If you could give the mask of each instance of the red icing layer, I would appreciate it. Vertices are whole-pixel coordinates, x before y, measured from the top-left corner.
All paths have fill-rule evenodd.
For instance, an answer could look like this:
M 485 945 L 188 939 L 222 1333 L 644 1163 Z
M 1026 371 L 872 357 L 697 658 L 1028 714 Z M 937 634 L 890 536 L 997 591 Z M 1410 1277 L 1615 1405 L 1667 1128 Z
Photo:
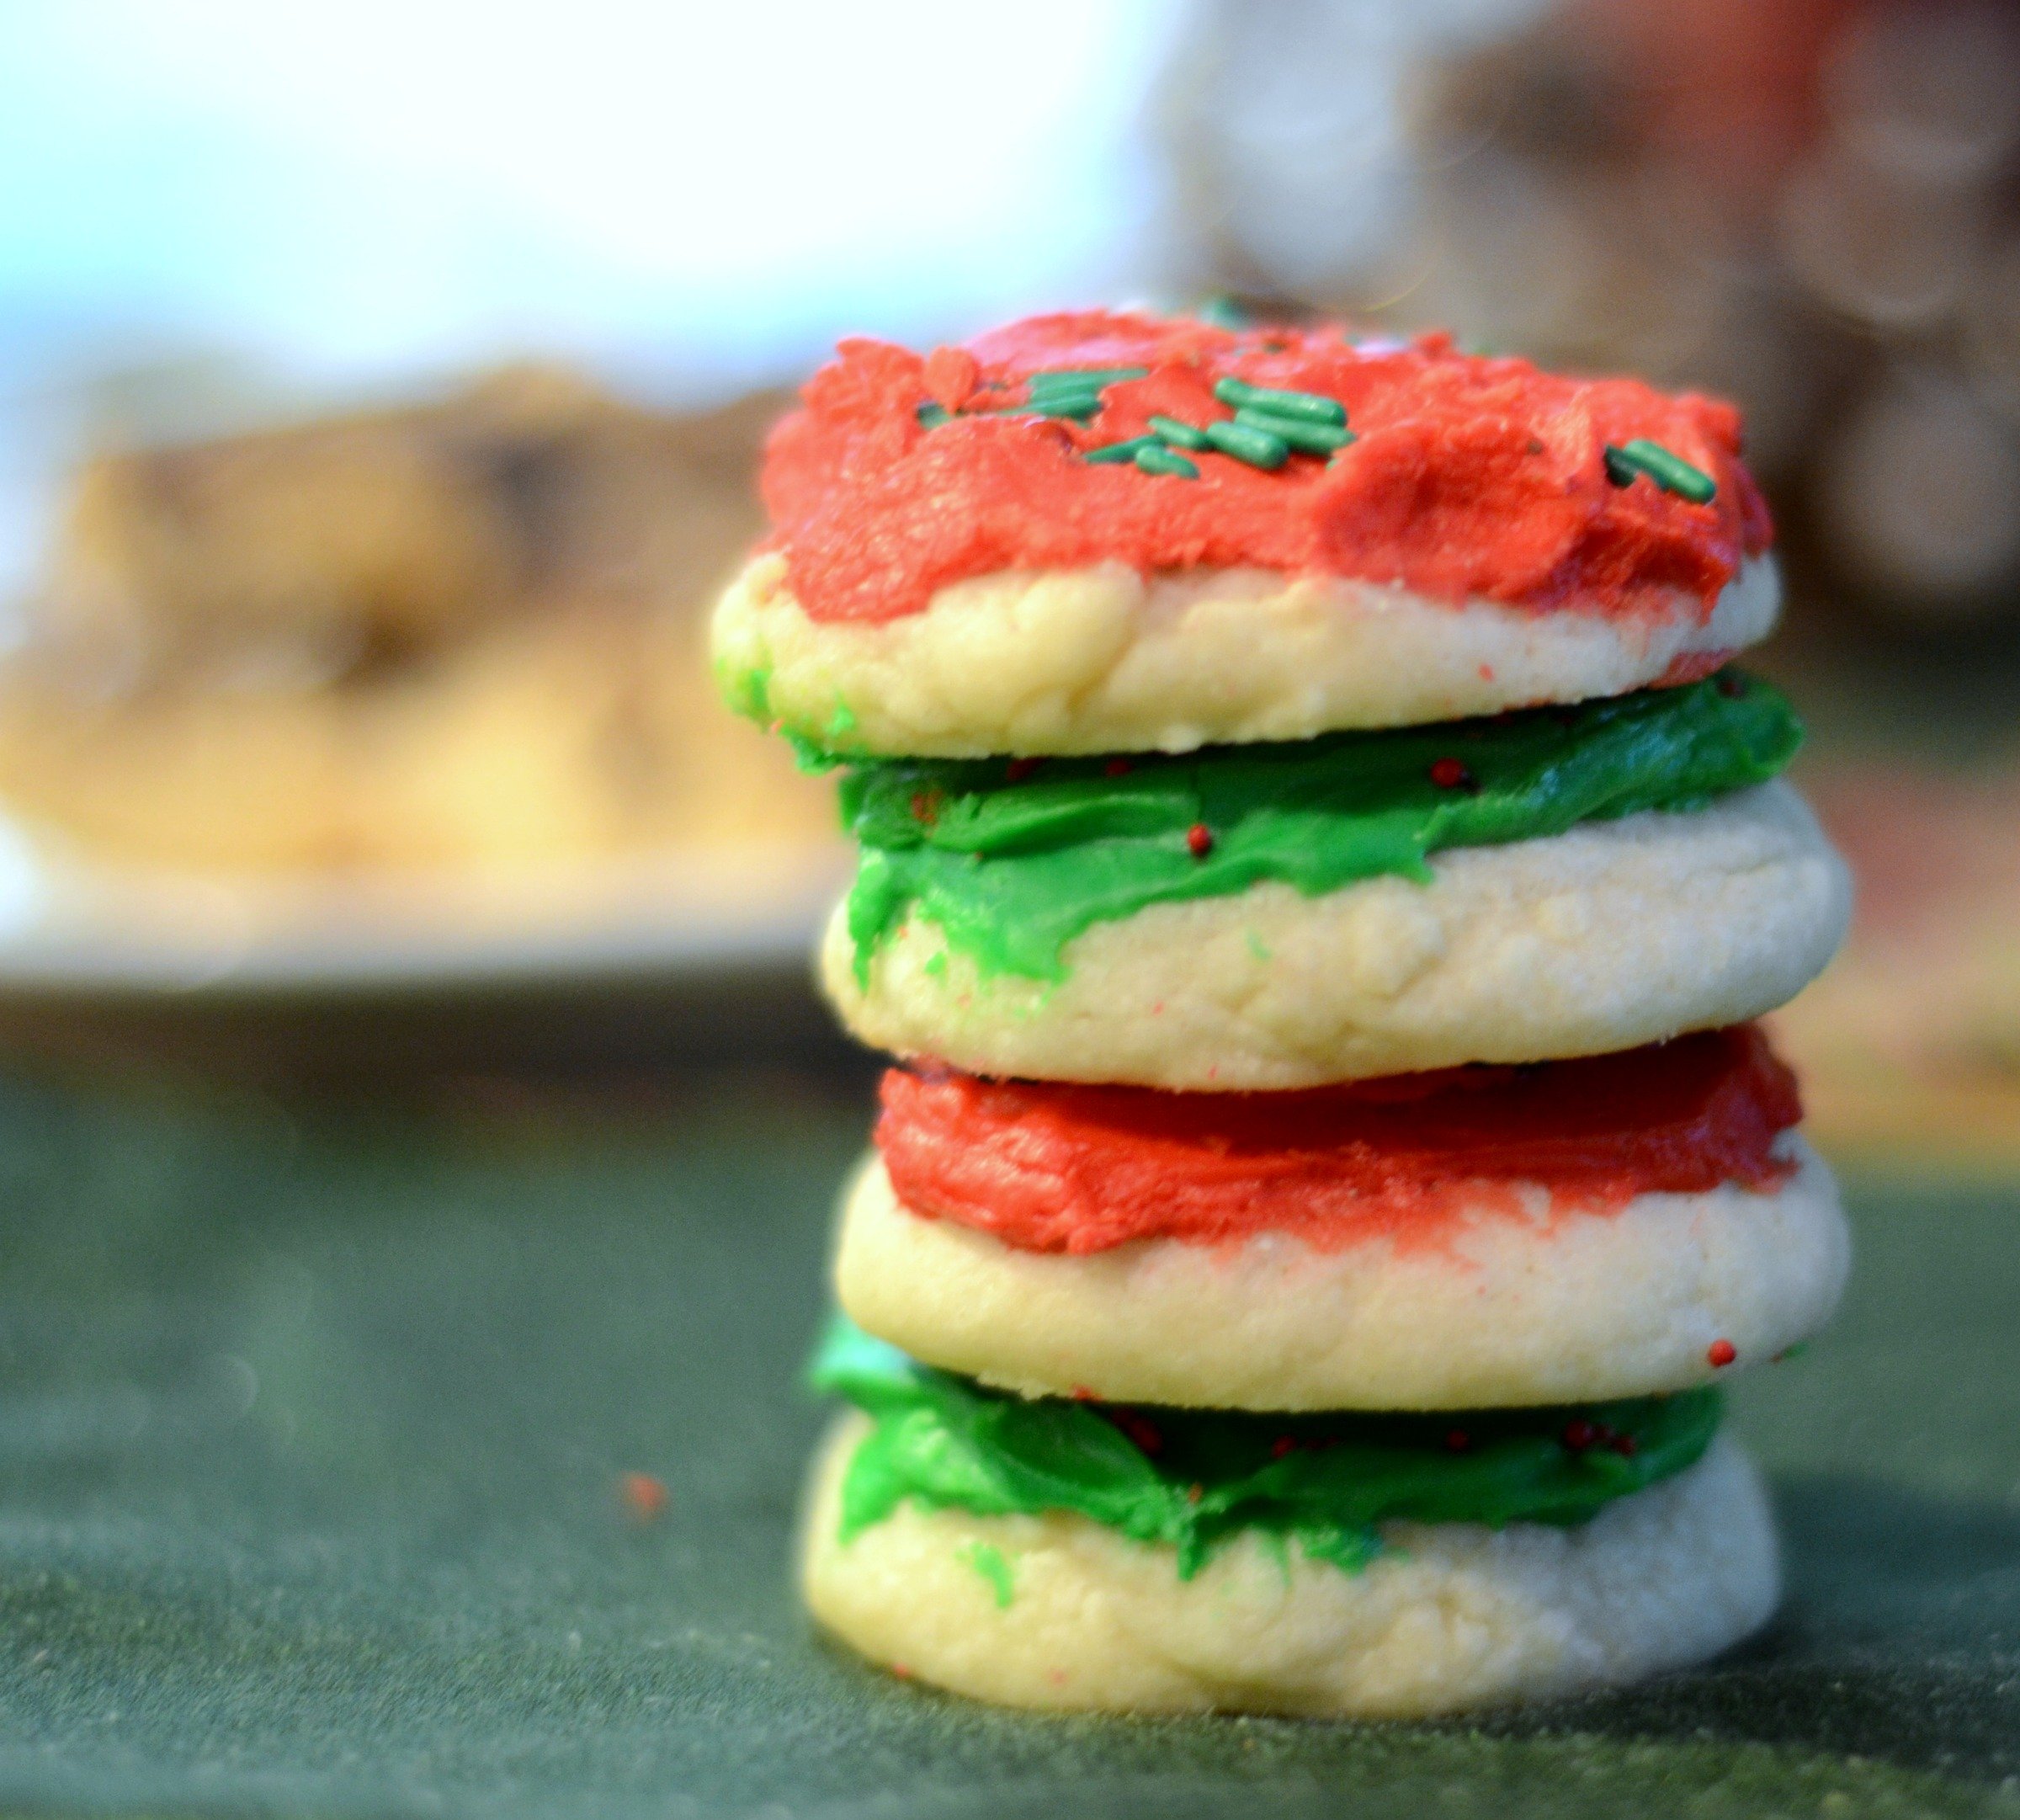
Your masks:
M 1765 550 L 1773 535 L 1764 503 L 1739 460 L 1740 416 L 1730 406 L 1693 393 L 1671 396 L 1631 379 L 1581 380 L 1544 373 L 1525 360 L 1459 354 L 1443 335 L 1356 349 L 1337 326 L 1227 331 L 1197 322 L 1094 311 L 1033 318 L 926 357 L 874 340 L 846 340 L 770 438 L 762 484 L 796 599 L 817 620 L 880 621 L 923 609 L 942 585 L 1005 569 L 1074 567 L 1116 559 L 1142 571 L 1243 565 L 1402 583 L 1427 596 L 1631 616 L 1671 611 L 1679 591 L 1707 614 L 1744 556 Z M 1214 381 L 1230 374 L 1255 384 L 1319 392 L 1342 402 L 1358 439 L 1332 460 L 1297 455 L 1270 473 L 1213 452 L 1197 454 L 1198 481 L 1147 476 L 1126 465 L 1089 465 L 1080 451 L 1142 434 L 1152 412 L 1201 425 L 1231 414 L 1211 394 Z M 984 413 L 1022 400 L 1024 379 L 1036 370 L 1148 366 L 1148 378 L 1112 385 L 1091 424 Z M 1624 488 L 1608 480 L 1602 450 L 1639 438 L 1654 439 L 1715 479 L 1716 498 L 1696 506 L 1639 476 Z M 928 401 L 971 413 L 928 430 L 916 414 Z
M 1641 1193 L 1704 1191 L 1730 1181 L 1762 1189 L 1785 1180 L 1793 1166 L 1773 1154 L 1774 1138 L 1801 1117 L 1795 1080 L 1755 1026 L 1740 1026 L 1613 1055 L 1522 1067 L 1467 1067 L 1289 1094 L 1221 1094 L 987 1080 L 954 1072 L 886 1072 L 875 1138 L 900 1202 L 915 1213 L 979 1228 L 1020 1249 L 1087 1253 L 1150 1237 L 1220 1244 L 1271 1229 L 1330 1250 L 1379 1237 L 1440 1243 L 1454 1221 L 1499 1215 L 1534 1217 L 1539 1186 L 1553 1213 L 1617 1211 Z

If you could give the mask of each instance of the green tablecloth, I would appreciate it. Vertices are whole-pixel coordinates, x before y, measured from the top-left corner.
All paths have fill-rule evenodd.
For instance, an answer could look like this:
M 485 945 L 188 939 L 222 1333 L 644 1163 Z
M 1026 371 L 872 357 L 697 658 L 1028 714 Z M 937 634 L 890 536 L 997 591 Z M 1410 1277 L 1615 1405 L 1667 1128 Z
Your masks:
M 799 1471 L 818 1422 L 795 1378 L 816 1312 L 828 1196 L 865 1129 L 860 1094 L 777 1080 L 719 1080 L 581 1113 L 478 1087 L 417 1110 L 290 1113 L 272 1104 L 0 1089 L 0 1813 L 635 1816 L 1419 1815 L 2020 1812 L 2020 1194 L 1855 1191 L 1861 1262 L 1845 1317 L 1807 1355 L 1742 1383 L 1739 1424 L 1773 1468 L 1788 1528 L 1793 1594 L 1773 1635 L 1719 1666 L 1644 1690 L 1476 1727 L 1353 1727 L 1270 1722 L 1065 1722 L 991 1712 L 880 1679 L 809 1637 L 784 1572 Z M 627 1471 L 665 1481 L 666 1512 L 642 1521 L 619 1496 Z

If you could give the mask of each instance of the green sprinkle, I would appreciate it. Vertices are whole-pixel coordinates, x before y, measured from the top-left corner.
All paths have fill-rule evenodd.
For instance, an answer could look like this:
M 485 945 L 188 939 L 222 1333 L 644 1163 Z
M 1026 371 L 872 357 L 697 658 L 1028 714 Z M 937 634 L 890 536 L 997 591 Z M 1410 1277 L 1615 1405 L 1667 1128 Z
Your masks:
M 1314 393 L 1254 386 L 1231 375 L 1215 382 L 1215 396 L 1232 407 L 1249 407 L 1280 417 L 1343 428 L 1348 421 L 1344 407 L 1338 401 Z
M 1046 370 L 1032 374 L 1027 381 L 1028 390 L 1034 394 L 1056 387 L 1090 387 L 1098 391 L 1110 384 L 1147 377 L 1148 369 L 1138 365 L 1103 369 L 1065 369 Z
M 993 1591 L 995 1604 L 999 1610 L 1008 1608 L 1013 1601 L 1014 1593 L 1013 1569 L 1001 1551 L 987 1542 L 975 1541 L 960 1551 L 960 1557 L 990 1584 Z
M 1134 457 L 1135 464 L 1140 471 L 1151 475 L 1198 479 L 1200 471 L 1197 465 L 1186 457 L 1153 441 L 1151 446 L 1137 449 Z
M 953 415 L 936 402 L 928 402 L 918 407 L 915 413 L 921 426 L 928 429 L 935 428 L 950 421 Z
M 1247 946 L 1252 957 L 1259 961 L 1267 962 L 1273 958 L 1273 950 L 1252 929 L 1246 932 Z
M 1605 444 L 1603 455 L 1608 479 L 1618 487 L 1629 486 L 1637 474 L 1644 474 L 1660 487 L 1697 504 L 1709 503 L 1715 496 L 1716 485 L 1712 477 L 1657 443 L 1647 439 L 1635 439 L 1623 445 Z
M 845 701 L 837 699 L 824 735 L 831 747 L 838 745 L 857 729 L 858 720 Z
M 1195 450 L 1204 450 L 1212 447 L 1211 440 L 1204 429 L 1175 418 L 1161 415 L 1153 415 L 1148 420 L 1151 428 L 1161 440 L 1175 447 Z
M 1221 294 L 1209 298 L 1200 305 L 1195 313 L 1199 320 L 1209 325 L 1231 330 L 1241 330 L 1252 326 L 1253 319 L 1250 312 L 1232 296 Z
M 926 977 L 938 979 L 946 973 L 948 966 L 948 953 L 943 949 L 933 954 L 923 965 L 922 971 Z
M 1313 455 L 1329 455 L 1356 439 L 1353 433 L 1341 427 L 1284 418 L 1254 407 L 1244 405 L 1236 411 L 1236 423 L 1262 430 L 1277 437 L 1294 450 Z
M 1083 459 L 1090 463 L 1103 464 L 1132 462 L 1141 450 L 1161 446 L 1158 438 L 1152 434 L 1146 434 L 1083 451 Z
M 1248 465 L 1268 471 L 1280 467 L 1289 456 L 1289 446 L 1284 439 L 1271 432 L 1236 422 L 1219 422 L 1207 426 L 1206 434 L 1216 450 Z
M 1081 417 L 1094 415 L 1101 407 L 1103 389 L 1119 377 L 1134 376 L 1132 370 L 1116 369 L 1082 373 L 1064 372 L 1034 375 L 1029 383 L 1026 412 L 1051 417 Z
M 1016 414 L 1074 418 L 1092 417 L 1102 408 L 1098 391 L 1087 391 L 1071 392 L 1061 391 L 1034 396 Z

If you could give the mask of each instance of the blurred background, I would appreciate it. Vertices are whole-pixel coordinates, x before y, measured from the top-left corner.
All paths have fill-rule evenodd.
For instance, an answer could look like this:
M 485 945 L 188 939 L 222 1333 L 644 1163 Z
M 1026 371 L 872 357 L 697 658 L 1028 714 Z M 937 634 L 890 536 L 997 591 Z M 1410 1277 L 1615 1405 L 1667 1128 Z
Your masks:
M 827 1038 L 799 959 L 840 869 L 825 785 L 713 705 L 701 652 L 708 601 L 759 525 L 749 480 L 764 427 L 840 333 L 934 343 L 1028 311 L 1090 301 L 1182 306 L 1227 294 L 1255 311 L 1451 327 L 1467 344 L 1731 395 L 1778 514 L 1791 610 L 1763 665 L 1795 687 L 1815 730 L 1803 778 L 1862 871 L 1860 924 L 1845 959 L 1783 1021 L 1827 1138 L 1968 1167 L 2020 1149 L 2020 9 L 1978 0 L 1029 0 L 1017 10 L 898 4 L 497 8 L 78 0 L 0 8 L 0 1035 L 19 1050 L 109 1067 L 136 1051 L 291 1068 L 561 1053 L 569 1063 L 816 1050 Z

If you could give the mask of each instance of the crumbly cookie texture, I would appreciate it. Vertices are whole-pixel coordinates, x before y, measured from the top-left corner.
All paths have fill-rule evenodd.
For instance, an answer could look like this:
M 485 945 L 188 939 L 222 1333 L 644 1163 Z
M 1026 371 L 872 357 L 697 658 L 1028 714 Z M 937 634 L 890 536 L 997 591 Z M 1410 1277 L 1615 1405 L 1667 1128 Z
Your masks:
M 917 1678 L 981 1699 L 1027 1707 L 1144 1712 L 1250 1711 L 1316 1716 L 1408 1717 L 1551 1697 L 1682 1666 L 1711 1656 L 1765 1623 L 1778 1598 L 1778 1568 L 1770 1513 L 1755 1470 L 1724 1437 L 1688 1471 L 1613 1503 L 1579 1528 L 1392 1524 L 1384 1532 L 1396 1548 L 1356 1574 L 1273 1546 L 1252 1532 L 1237 1537 L 1189 1582 L 1179 1579 L 1172 1549 L 1140 1544 L 1077 1515 L 986 1516 L 906 1505 L 844 1544 L 838 1536 L 838 1495 L 848 1459 L 868 1425 L 853 1412 L 837 1424 L 815 1470 L 802 1542 L 802 1590 L 818 1620 L 865 1656 Z
M 1448 850 L 1434 857 L 1432 884 L 1381 877 L 1311 898 L 1273 881 L 1233 896 L 1153 906 L 1124 919 L 1096 923 L 1067 945 L 1063 982 L 983 975 L 928 922 L 914 915 L 876 950 L 861 983 L 843 906 L 829 924 L 821 964 L 827 991 L 849 1030 L 870 1046 L 986 1075 L 1215 1090 L 1286 1089 L 1473 1062 L 1517 1062 L 1608 1052 L 1759 1016 L 1791 998 L 1836 951 L 1850 913 L 1850 875 L 1795 792 L 1779 780 L 1686 813 L 1652 812 L 1525 843 Z
M 773 551 L 755 556 L 721 598 L 713 626 L 714 663 L 726 694 L 746 711 L 838 750 L 858 754 L 960 757 L 1193 749 L 1203 744 L 1299 739 L 1330 731 L 1433 722 L 1624 693 L 1759 641 L 1778 618 L 1780 588 L 1770 558 L 1749 561 L 1706 618 L 1695 598 L 1678 593 L 1666 615 L 1629 620 L 1566 608 L 1545 613 L 1479 599 L 1455 606 L 1390 585 L 1241 568 L 1146 576 L 1118 562 L 1064 572 L 1001 572 L 942 588 L 925 611 L 884 622 L 815 621 L 789 593 L 784 557 Z
M 1224 1246 L 1151 1239 L 1088 1255 L 1020 1251 L 979 1230 L 914 1214 L 896 1200 L 880 1160 L 868 1158 L 845 1196 L 835 1269 L 839 1301 L 855 1322 L 926 1362 L 1028 1394 L 1071 1395 L 1083 1388 L 1109 1402 L 1282 1410 L 1470 1408 L 1606 1400 L 1677 1390 L 1730 1375 L 1711 1363 L 1711 1349 L 1724 1340 L 1739 1367 L 1762 1362 L 1821 1326 L 1839 1301 L 1849 1264 L 1849 1237 L 1827 1166 L 1793 1132 L 1778 1147 L 1798 1169 L 1777 1189 L 1643 1194 L 1618 1212 L 1550 1212 L 1540 1189 L 1529 1216 L 1493 1211 L 1458 1225 L 1443 1241 L 1400 1246 L 1387 1237 L 1328 1251 L 1277 1232 Z

